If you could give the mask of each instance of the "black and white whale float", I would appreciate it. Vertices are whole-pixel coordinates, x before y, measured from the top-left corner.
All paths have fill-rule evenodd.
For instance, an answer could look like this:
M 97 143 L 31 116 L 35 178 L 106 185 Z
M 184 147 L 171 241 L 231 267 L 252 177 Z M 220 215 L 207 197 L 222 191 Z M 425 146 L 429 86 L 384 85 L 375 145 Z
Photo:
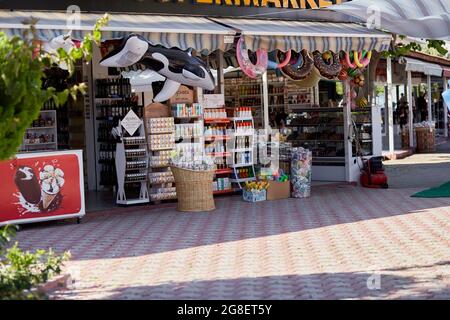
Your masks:
M 181 84 L 196 87 L 200 87 L 209 90 L 214 90 L 215 86 L 214 78 L 204 62 L 200 58 L 193 56 L 190 49 L 185 51 L 174 48 L 169 49 L 164 47 L 151 45 L 146 39 L 139 35 L 131 34 L 122 41 L 121 45 L 109 53 L 101 60 L 100 65 L 107 67 L 127 67 L 139 63 L 165 77 L 165 81 L 163 89 L 152 99 L 157 102 L 165 101 L 175 94 Z

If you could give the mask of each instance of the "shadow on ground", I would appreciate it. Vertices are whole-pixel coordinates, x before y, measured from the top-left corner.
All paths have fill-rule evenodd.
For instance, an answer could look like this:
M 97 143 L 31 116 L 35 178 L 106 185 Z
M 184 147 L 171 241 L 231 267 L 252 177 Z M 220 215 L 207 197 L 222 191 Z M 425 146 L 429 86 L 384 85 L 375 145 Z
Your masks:
M 184 282 L 173 282 L 152 286 L 131 286 L 115 288 L 102 288 L 102 299 L 125 300 L 130 299 L 134 300 L 153 299 L 186 299 L 190 300 L 233 299 L 265 300 L 270 299 L 297 299 L 301 300 L 314 299 L 447 299 L 450 294 L 450 286 L 448 286 L 448 279 L 437 278 L 433 280 L 432 287 L 420 285 L 421 280 L 408 276 L 398 276 L 387 270 L 382 270 L 376 273 L 358 272 L 323 273 L 304 275 L 296 275 L 270 276 L 250 278 L 218 279 Z M 98 290 L 100 288 L 83 288 L 71 292 L 67 291 L 56 292 L 56 299 L 70 299 L 78 294 L 87 295 Z

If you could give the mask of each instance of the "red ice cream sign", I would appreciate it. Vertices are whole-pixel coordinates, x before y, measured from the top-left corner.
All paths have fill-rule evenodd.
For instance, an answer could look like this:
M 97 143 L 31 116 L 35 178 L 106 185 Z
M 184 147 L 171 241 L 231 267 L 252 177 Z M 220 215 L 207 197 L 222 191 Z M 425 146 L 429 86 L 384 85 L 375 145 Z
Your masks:
M 84 213 L 84 208 L 80 185 L 80 162 L 78 154 L 60 154 L 53 155 L 49 155 L 21 158 L 0 162 L 0 173 L 2 177 L 2 191 L 0 195 L 0 222 L 33 219 L 44 220 L 56 216 Z

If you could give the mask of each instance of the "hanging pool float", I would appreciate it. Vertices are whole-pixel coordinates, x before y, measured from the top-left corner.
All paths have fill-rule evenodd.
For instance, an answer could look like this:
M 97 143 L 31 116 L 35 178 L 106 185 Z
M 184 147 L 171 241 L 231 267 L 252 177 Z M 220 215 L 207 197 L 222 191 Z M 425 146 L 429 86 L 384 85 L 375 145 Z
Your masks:
M 348 66 L 349 68 L 354 69 L 359 68 L 361 69 L 367 67 L 367 66 L 370 62 L 372 55 L 372 51 L 368 51 L 368 52 L 364 50 L 364 51 L 360 52 L 354 51 L 352 53 L 346 52 L 345 55 L 345 62 Z
M 266 50 L 262 49 L 258 49 L 255 54 L 256 54 L 256 62 L 255 64 L 251 61 L 243 39 L 241 36 L 238 41 L 236 47 L 236 55 L 239 65 L 241 69 L 248 77 L 252 78 L 256 78 L 266 72 L 268 65 L 268 54 Z
M 339 54 L 328 51 L 321 53 L 319 51 L 315 51 L 313 54 L 315 67 L 317 68 L 322 76 L 328 79 L 335 79 L 339 74 L 342 69 L 342 66 L 339 59 Z
M 282 73 L 287 77 L 295 81 L 300 81 L 305 79 L 310 76 L 313 70 L 314 66 L 314 61 L 307 50 L 303 50 L 299 53 L 295 55 L 298 57 L 291 57 L 290 62 L 281 68 Z M 279 60 L 284 60 L 280 51 L 278 55 Z

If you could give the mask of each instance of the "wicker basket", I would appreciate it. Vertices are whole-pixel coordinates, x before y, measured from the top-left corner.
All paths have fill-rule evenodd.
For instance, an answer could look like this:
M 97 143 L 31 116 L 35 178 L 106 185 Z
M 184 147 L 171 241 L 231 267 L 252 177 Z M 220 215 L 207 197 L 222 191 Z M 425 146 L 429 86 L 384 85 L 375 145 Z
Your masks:
M 190 212 L 211 211 L 215 209 L 215 205 L 213 195 L 213 183 L 214 171 L 198 171 L 170 166 L 175 179 L 178 202 L 177 210 L 185 212 Z
M 436 148 L 435 147 L 435 129 L 433 128 L 415 128 L 416 133 L 417 147 L 417 152 L 420 153 L 424 153 L 435 152 Z

